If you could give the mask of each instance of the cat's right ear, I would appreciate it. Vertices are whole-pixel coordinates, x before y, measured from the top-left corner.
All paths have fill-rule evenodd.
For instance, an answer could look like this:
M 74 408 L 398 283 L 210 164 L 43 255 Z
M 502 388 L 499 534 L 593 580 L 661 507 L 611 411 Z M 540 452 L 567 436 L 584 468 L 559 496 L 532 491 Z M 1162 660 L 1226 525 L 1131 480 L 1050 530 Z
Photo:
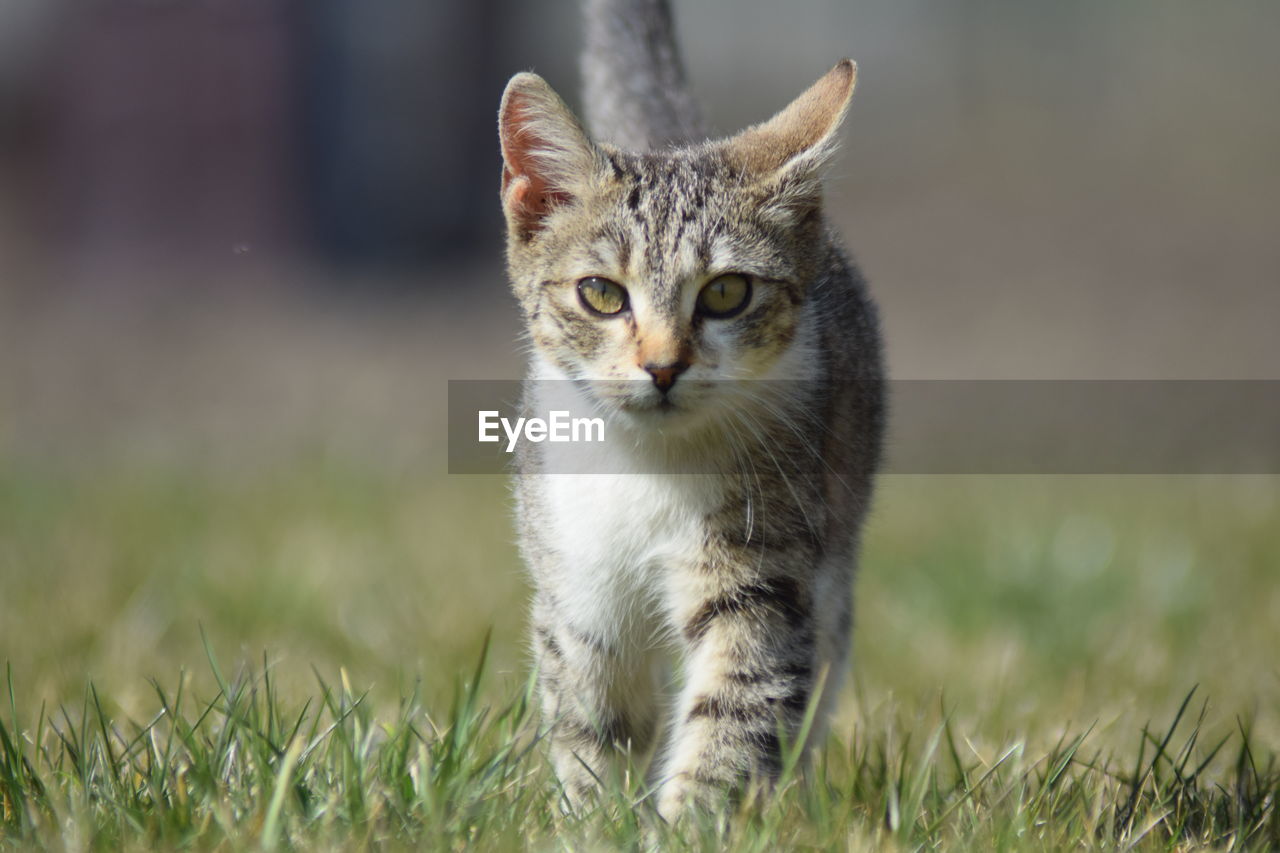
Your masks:
M 823 165 L 833 152 L 836 134 L 849 104 L 857 80 L 857 67 L 850 59 L 843 59 L 784 109 L 768 121 L 748 129 L 727 141 L 727 150 L 731 159 L 749 173 L 762 177 L 771 177 L 784 172 L 813 171 Z
M 762 216 L 782 222 L 804 221 L 821 202 L 821 170 L 834 151 L 837 133 L 853 92 L 857 76 L 855 63 L 845 58 L 789 105 L 767 122 L 751 127 L 725 142 L 725 152 L 730 160 L 767 190 L 768 199 L 759 210 Z
M 526 241 L 543 227 L 546 219 L 555 209 L 569 202 L 583 189 L 596 165 L 597 152 L 576 118 L 552 88 L 538 75 L 526 72 L 515 75 L 507 85 L 499 110 L 499 133 L 504 164 L 501 193 L 504 212 L 511 231 Z

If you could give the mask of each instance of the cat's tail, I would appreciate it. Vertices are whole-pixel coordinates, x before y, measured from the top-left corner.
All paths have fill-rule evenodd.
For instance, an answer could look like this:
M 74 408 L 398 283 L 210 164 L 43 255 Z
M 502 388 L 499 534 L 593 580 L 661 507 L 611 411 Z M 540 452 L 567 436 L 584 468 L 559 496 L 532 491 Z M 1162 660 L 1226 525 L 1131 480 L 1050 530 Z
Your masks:
M 585 16 L 585 45 L 581 63 L 585 118 L 593 137 L 629 150 L 646 150 L 702 139 L 707 135 L 701 114 L 688 86 L 675 35 L 669 0 L 583 0 Z

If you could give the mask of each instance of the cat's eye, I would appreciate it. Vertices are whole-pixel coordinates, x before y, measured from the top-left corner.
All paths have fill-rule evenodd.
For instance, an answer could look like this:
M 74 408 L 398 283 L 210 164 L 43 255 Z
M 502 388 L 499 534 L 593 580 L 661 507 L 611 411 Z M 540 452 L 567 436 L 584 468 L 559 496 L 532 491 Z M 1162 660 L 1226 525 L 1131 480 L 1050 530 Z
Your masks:
M 748 277 L 741 274 L 732 273 L 719 276 L 703 287 L 697 298 L 697 310 L 702 315 L 719 319 L 731 317 L 741 312 L 750 300 L 751 292 L 751 283 Z
M 619 284 L 603 277 L 593 276 L 580 280 L 577 287 L 580 300 L 589 311 L 601 315 L 610 316 L 619 314 L 628 307 L 628 295 L 626 290 Z

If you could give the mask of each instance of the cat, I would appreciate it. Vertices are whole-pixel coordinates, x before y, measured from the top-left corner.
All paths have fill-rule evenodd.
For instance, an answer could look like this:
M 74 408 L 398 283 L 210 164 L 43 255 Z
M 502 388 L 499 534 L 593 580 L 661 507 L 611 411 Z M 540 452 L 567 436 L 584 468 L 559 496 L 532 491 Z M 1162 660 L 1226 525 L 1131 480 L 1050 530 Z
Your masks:
M 667 0 L 587 0 L 583 73 L 589 133 L 547 83 L 532 72 L 515 74 L 502 96 L 499 118 L 508 273 L 531 343 L 524 406 L 544 411 L 548 388 L 566 389 L 605 418 L 613 436 L 607 473 L 557 476 L 544 444 L 521 447 L 515 486 L 520 548 L 535 587 L 531 618 L 539 690 L 555 768 L 571 808 L 587 803 L 620 754 L 653 750 L 665 719 L 664 747 L 655 759 L 653 780 L 659 814 L 672 819 L 692 808 L 716 811 L 753 783 L 766 785 L 780 773 L 784 743 L 796 737 L 812 701 L 820 730 L 847 664 L 859 539 L 880 458 L 885 406 L 879 321 L 865 284 L 823 218 L 821 177 L 854 88 L 857 67 L 843 59 L 775 117 L 726 139 L 709 140 L 682 71 Z M 672 709 L 662 713 L 661 665 L 673 650 L 682 665 L 682 683 Z

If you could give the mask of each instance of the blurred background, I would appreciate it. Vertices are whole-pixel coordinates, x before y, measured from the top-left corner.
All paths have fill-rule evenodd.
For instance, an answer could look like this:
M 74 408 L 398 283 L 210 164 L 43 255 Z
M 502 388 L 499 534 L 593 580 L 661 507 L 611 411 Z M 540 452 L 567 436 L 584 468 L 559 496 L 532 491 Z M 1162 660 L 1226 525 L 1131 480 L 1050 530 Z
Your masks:
M 525 593 L 502 479 L 444 474 L 445 381 L 519 375 L 519 322 L 502 275 L 495 110 L 506 78 L 533 68 L 576 105 L 577 4 L 384 0 L 4 0 L 0 5 L 0 657 L 12 661 L 22 694 L 57 700 L 98 678 L 127 710 L 147 702 L 146 677 L 203 669 L 199 625 L 228 660 L 278 659 L 284 681 L 308 690 L 311 665 L 393 694 L 415 680 L 444 692 L 492 626 L 499 666 L 519 680 Z M 1249 3 L 902 0 L 681 0 L 676 9 L 690 74 L 715 126 L 727 133 L 768 117 L 844 55 L 860 63 L 859 84 L 830 186 L 829 207 L 880 303 L 895 378 L 1280 378 L 1280 168 L 1280 7 Z M 889 478 L 880 492 L 860 591 L 859 708 L 898 697 L 932 706 L 942 690 L 996 731 L 1024 717 L 1146 720 L 1201 681 L 1224 709 L 1277 723 L 1280 633 L 1280 487 L 1275 478 Z

